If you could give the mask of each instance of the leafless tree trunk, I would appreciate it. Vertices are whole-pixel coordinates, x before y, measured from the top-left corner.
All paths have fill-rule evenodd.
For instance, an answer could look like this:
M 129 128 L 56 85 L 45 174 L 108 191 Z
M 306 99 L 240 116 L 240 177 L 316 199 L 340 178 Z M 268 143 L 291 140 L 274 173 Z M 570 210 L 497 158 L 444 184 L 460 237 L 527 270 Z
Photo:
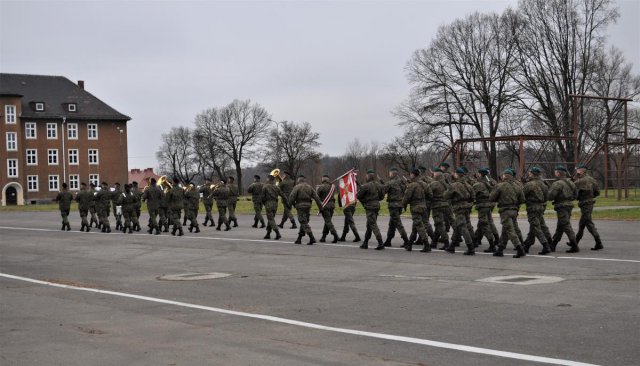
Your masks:
M 198 162 L 195 156 L 192 143 L 193 141 L 193 133 L 188 127 L 173 127 L 170 132 L 162 135 L 162 144 L 159 150 L 156 154 L 160 164 L 160 171 L 177 178 L 184 183 L 191 183 L 194 178 L 198 175 L 200 169 L 197 164 Z
M 277 127 L 271 130 L 268 137 L 264 164 L 271 169 L 276 168 L 284 169 L 292 173 L 294 177 L 298 175 L 302 167 L 305 165 L 318 162 L 321 154 L 315 149 L 321 145 L 318 141 L 320 136 L 319 133 L 312 131 L 312 126 L 308 123 L 299 123 L 284 121 L 277 124 Z

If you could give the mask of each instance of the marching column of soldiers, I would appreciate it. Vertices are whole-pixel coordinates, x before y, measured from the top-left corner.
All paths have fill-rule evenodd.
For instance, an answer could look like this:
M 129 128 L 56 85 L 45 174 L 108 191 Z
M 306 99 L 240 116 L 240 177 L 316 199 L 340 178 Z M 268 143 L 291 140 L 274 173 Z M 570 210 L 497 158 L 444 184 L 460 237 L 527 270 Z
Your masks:
M 589 175 L 586 165 L 578 163 L 573 180 L 565 166 L 557 165 L 554 171 L 556 180 L 550 184 L 544 180 L 542 170 L 535 166 L 528 170 L 525 184 L 517 179 L 513 168 L 504 169 L 498 183 L 490 177 L 490 169 L 480 168 L 472 176 L 466 167 L 458 167 L 449 173 L 450 165 L 445 162 L 429 171 L 422 166 L 412 170 L 409 179 L 399 176 L 397 168 L 390 168 L 386 183 L 372 170 L 368 170 L 364 182 L 355 181 L 358 187 L 357 198 L 366 212 L 366 230 L 362 240 L 353 218 L 356 208 L 354 204 L 342 208 L 342 201 L 337 199 L 344 215 L 344 223 L 341 237 L 333 223 L 335 208 L 335 185 L 326 174 L 322 178 L 322 183 L 315 189 L 310 186 L 303 175 L 299 175 L 295 184 L 286 171 L 280 178 L 268 175 L 265 184 L 257 174 L 248 189 L 255 211 L 252 227 L 266 229 L 265 239 L 281 239 L 280 230 L 288 220 L 299 233 L 294 244 L 301 244 L 303 237 L 308 236 L 308 246 L 317 242 L 309 223 L 314 201 L 323 220 L 321 242 L 326 242 L 328 234 L 332 236 L 332 243 L 344 242 L 348 233 L 352 232 L 361 249 L 368 249 L 369 239 L 376 238 L 376 251 L 390 247 L 397 231 L 405 250 L 412 251 L 414 246 L 422 246 L 421 253 L 437 248 L 453 254 L 463 241 L 466 247 L 463 255 L 474 255 L 484 238 L 489 243 L 484 252 L 502 257 L 509 241 L 515 249 L 514 258 L 525 257 L 537 240 L 543 248 L 537 254 L 544 255 L 554 252 L 562 237 L 567 236 L 568 253 L 579 253 L 579 243 L 586 230 L 593 236 L 596 244 L 591 250 L 602 250 L 604 246 L 592 219 L 593 206 L 600 192 L 597 181 Z M 141 230 L 140 217 L 142 202 L 146 203 L 148 214 L 147 233 L 158 235 L 171 229 L 171 235 L 184 236 L 183 226 L 189 221 L 189 231 L 199 233 L 198 213 L 201 200 L 205 208 L 204 226 L 216 224 L 212 214 L 214 201 L 218 212 L 216 231 L 228 231 L 239 225 L 235 212 L 240 190 L 233 177 L 228 177 L 213 185 L 209 179 L 201 188 L 188 183 L 184 188 L 176 177 L 171 184 L 151 178 L 144 189 L 140 190 L 136 181 L 122 186 L 116 182 L 111 190 L 106 181 L 99 186 L 82 184 L 74 197 L 65 182 L 56 198 L 62 218 L 62 230 L 71 230 L 68 218 L 73 200 L 77 201 L 81 222 L 80 230 L 88 232 L 93 226 L 107 233 L 111 232 L 110 213 L 115 217 L 115 229 L 127 233 Z M 381 202 L 386 199 L 390 217 L 384 242 L 378 223 Z M 548 201 L 552 203 L 557 217 L 556 229 L 553 237 L 543 217 Z M 529 229 L 525 239 L 520 231 L 518 220 L 521 206 L 525 205 Z M 570 220 L 576 199 L 581 213 L 577 234 L 573 230 Z M 411 215 L 410 235 L 400 219 L 405 210 Z M 501 224 L 501 234 L 496 228 L 492 216 L 496 206 Z M 280 201 L 284 213 L 279 226 L 275 218 Z M 475 231 L 471 221 L 471 211 L 475 206 L 478 217 Z M 298 226 L 290 210 L 296 207 Z

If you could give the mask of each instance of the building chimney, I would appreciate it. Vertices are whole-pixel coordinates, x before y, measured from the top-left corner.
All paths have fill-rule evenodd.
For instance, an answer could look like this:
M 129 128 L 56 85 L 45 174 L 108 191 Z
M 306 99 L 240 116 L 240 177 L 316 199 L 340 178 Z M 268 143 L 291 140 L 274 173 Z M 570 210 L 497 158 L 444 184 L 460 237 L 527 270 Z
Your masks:
M 85 88 L 85 84 L 84 80 L 78 80 L 78 82 L 77 83 L 79 87 L 83 89 Z

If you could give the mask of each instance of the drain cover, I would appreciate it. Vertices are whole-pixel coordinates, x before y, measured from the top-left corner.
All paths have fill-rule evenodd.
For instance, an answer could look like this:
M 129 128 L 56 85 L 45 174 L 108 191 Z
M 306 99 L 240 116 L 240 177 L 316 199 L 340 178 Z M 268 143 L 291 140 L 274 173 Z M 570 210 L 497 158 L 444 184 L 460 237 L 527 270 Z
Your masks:
M 187 273 L 179 274 L 163 275 L 157 278 L 158 280 L 175 281 L 190 281 L 203 280 L 223 278 L 231 276 L 231 274 L 225 273 L 211 272 L 213 273 Z
M 492 277 L 481 279 L 475 280 L 479 282 L 498 283 L 510 284 L 525 285 L 547 284 L 564 281 L 564 279 L 560 277 L 546 276 L 531 276 L 513 275 L 511 276 L 502 276 Z

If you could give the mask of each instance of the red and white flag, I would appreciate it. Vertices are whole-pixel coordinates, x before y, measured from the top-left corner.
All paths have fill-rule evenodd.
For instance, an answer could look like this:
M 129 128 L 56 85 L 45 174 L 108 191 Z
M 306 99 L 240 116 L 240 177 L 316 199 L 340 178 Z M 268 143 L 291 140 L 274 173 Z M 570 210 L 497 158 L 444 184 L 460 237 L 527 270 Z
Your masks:
M 356 173 L 354 169 L 352 169 L 340 177 L 335 180 L 339 180 L 339 193 L 341 202 L 343 209 L 346 207 L 357 203 L 357 196 Z

